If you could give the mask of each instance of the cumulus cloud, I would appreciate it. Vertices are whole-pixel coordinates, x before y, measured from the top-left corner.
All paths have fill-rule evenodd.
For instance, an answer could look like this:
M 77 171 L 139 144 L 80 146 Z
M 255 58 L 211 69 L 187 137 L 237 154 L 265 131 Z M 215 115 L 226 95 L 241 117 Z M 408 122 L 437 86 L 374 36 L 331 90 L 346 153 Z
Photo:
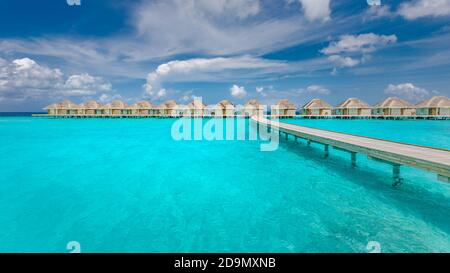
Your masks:
M 64 80 L 64 76 L 60 69 L 54 68 L 50 68 L 44 65 L 40 65 L 35 61 L 29 58 L 23 58 L 21 59 L 16 59 L 10 62 L 2 59 L 0 62 L 0 90 L 2 97 L 12 99 L 39 98 L 53 96 L 77 96 L 92 95 L 98 92 L 110 91 L 112 89 L 111 84 L 98 77 L 89 76 L 89 74 L 73 75 Z
M 230 92 L 231 96 L 235 97 L 236 98 L 242 98 L 246 96 L 248 94 L 243 86 L 234 85 L 230 88 Z
M 369 53 L 373 52 L 390 44 L 396 43 L 397 39 L 396 35 L 379 35 L 372 33 L 366 33 L 368 34 L 352 35 L 344 35 L 340 37 L 339 41 L 333 42 L 327 47 L 321 50 L 321 52 L 327 55 L 345 53 Z
M 63 91 L 65 95 L 70 96 L 80 96 L 93 95 L 99 92 L 107 92 L 112 90 L 112 86 L 109 82 L 105 82 L 101 77 L 95 77 L 85 73 L 83 74 L 70 76 L 66 81 L 63 86 L 64 91 Z
M 415 84 L 409 83 L 404 83 L 400 84 L 396 84 L 398 85 L 390 84 L 389 84 L 385 90 L 385 93 L 405 98 L 414 101 L 418 102 L 416 101 L 422 100 L 426 98 L 430 95 L 429 91 L 423 88 L 413 85 Z
M 326 21 L 330 19 L 330 0 L 299 0 L 302 6 L 306 18 L 311 21 L 318 20 Z
M 186 80 L 190 81 L 197 80 L 211 80 L 217 77 L 220 78 L 228 71 L 251 70 L 261 70 L 273 68 L 278 68 L 287 66 L 284 63 L 276 61 L 270 61 L 258 58 L 247 56 L 242 57 L 222 58 L 200 58 L 184 60 L 177 60 L 159 65 L 154 71 L 150 72 L 147 76 L 146 84 L 144 84 L 145 96 L 152 98 L 160 98 L 164 96 L 166 92 L 161 92 L 163 82 L 169 80 L 181 81 Z
M 332 74 L 338 73 L 336 67 L 344 68 L 345 67 L 353 67 L 365 62 L 371 58 L 370 54 L 389 45 L 397 42 L 397 38 L 396 35 L 379 35 L 372 33 L 365 33 L 367 34 L 353 35 L 341 35 L 338 41 L 331 42 L 327 47 L 323 48 L 320 52 L 326 55 L 329 55 L 328 60 L 335 64 Z
M 51 88 L 60 83 L 63 77 L 63 73 L 58 69 L 53 69 L 37 64 L 34 60 L 27 58 L 20 59 L 16 59 L 9 63 L 4 60 L 1 62 L 0 73 L 0 90 L 32 89 L 39 90 Z
M 105 104 L 113 101 L 114 100 L 123 100 L 123 98 L 120 94 L 116 94 L 104 93 L 99 96 L 98 101 L 103 104 Z
M 416 0 L 409 2 L 403 3 L 399 6 L 398 13 L 405 18 L 409 20 L 413 20 L 419 18 L 431 16 L 431 17 L 448 16 L 450 15 L 450 0 Z
M 330 18 L 331 9 L 330 8 L 330 0 L 284 0 L 289 4 L 291 4 L 297 2 L 301 5 L 305 18 L 310 21 L 328 21 Z
M 329 60 L 337 65 L 337 66 L 342 67 L 352 67 L 357 65 L 361 62 L 358 60 L 354 59 L 350 57 L 343 57 L 339 55 L 332 55 L 328 57 L 328 61 Z

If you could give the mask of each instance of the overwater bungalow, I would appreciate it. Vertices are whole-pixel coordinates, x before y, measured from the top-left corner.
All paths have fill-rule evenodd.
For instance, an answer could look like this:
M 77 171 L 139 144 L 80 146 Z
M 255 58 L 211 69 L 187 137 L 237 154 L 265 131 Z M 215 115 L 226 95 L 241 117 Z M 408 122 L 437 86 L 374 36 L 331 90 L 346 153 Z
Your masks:
M 350 98 L 340 104 L 334 109 L 335 113 L 335 115 L 342 116 L 371 116 L 372 107 L 370 105 L 363 101 L 357 98 Z
M 416 114 L 418 115 L 431 116 L 450 116 L 450 100 L 448 97 L 444 96 L 435 96 L 427 100 L 421 102 L 416 105 Z
M 313 99 L 307 103 L 302 107 L 302 115 L 313 116 L 328 116 L 332 114 L 332 106 L 326 102 L 320 99 Z
M 167 107 L 163 102 L 162 104 L 159 104 L 161 105 L 155 107 L 156 116 L 166 116 L 168 112 Z
M 88 101 L 79 105 L 78 110 L 78 114 L 83 115 L 101 115 L 103 114 L 103 110 L 101 109 L 101 105 L 97 102 L 93 100 L 89 101 Z
M 189 116 L 189 112 L 190 112 L 187 106 L 188 105 L 181 104 L 177 104 L 175 111 L 175 116 L 178 117 Z
M 133 114 L 140 115 L 148 116 L 153 114 L 153 110 L 155 107 L 149 102 L 145 101 L 141 101 L 136 103 L 132 106 L 133 110 Z
M 383 101 L 375 105 L 373 109 L 373 115 L 388 116 L 411 116 L 415 115 L 416 111 L 415 106 L 412 104 L 406 101 L 396 97 L 388 97 Z
M 169 100 L 164 102 L 158 107 L 159 113 L 159 115 L 163 116 L 167 116 L 174 117 L 178 115 L 178 106 L 175 100 Z
M 198 99 L 194 99 L 192 102 L 187 105 L 187 106 L 189 113 L 190 116 L 199 117 L 208 115 L 207 114 L 207 107 L 202 101 Z
M 271 106 L 271 115 L 274 116 L 291 117 L 295 116 L 296 112 L 296 108 L 295 104 L 286 99 L 281 99 L 283 100 L 280 100 L 275 104 Z
M 77 115 L 78 113 L 79 106 L 69 100 L 63 100 L 65 101 L 56 104 L 56 114 L 59 115 Z
M 235 114 L 235 105 L 231 102 L 228 100 L 222 100 L 216 105 L 214 114 L 217 116 L 228 117 L 234 116 Z
M 199 99 L 195 99 L 187 105 L 179 105 L 173 100 L 166 101 L 159 106 L 155 106 L 149 102 L 145 101 L 141 101 L 129 106 L 124 102 L 119 100 L 103 105 L 94 100 L 91 100 L 78 105 L 68 100 L 46 106 L 47 115 L 62 116 L 161 116 L 169 117 L 192 116 L 198 117 L 207 116 L 229 117 L 238 115 L 253 116 L 253 115 L 264 116 L 265 107 L 253 98 L 242 106 L 236 106 L 228 100 L 223 100 L 216 104 L 208 107 Z M 301 114 L 305 116 L 332 116 L 338 118 L 343 118 L 356 116 L 369 117 L 367 116 L 382 117 L 399 117 L 428 118 L 444 119 L 450 117 L 450 99 L 445 96 L 436 96 L 415 105 L 396 97 L 389 97 L 372 107 L 363 101 L 356 98 L 350 98 L 340 104 L 334 109 L 325 101 L 318 99 L 313 99 L 301 107 Z M 281 100 L 271 107 L 272 115 L 277 116 L 295 116 L 295 105 L 287 100 Z
M 103 110 L 110 115 L 127 115 L 129 112 L 131 115 L 131 110 L 128 106 L 127 104 L 122 101 L 118 100 L 114 100 L 109 104 L 107 104 L 103 106 Z
M 47 111 L 48 115 L 57 115 L 58 105 L 57 103 L 54 103 L 49 105 L 44 108 L 43 109 Z
M 257 100 L 253 99 L 245 103 L 242 109 L 242 114 L 248 116 L 254 116 L 252 115 L 263 116 L 264 114 L 264 108 Z

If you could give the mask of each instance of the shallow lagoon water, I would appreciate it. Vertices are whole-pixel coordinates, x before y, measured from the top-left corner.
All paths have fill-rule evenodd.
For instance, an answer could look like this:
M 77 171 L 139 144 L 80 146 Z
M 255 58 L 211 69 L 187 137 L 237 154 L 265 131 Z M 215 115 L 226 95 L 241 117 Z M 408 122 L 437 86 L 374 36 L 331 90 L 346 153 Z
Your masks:
M 259 141 L 174 141 L 170 133 L 174 119 L 54 119 L 23 117 L 0 117 L 0 245 L 0 252 L 67 252 L 66 245 L 69 241 L 79 241 L 82 252 L 365 252 L 368 241 L 379 241 L 382 252 L 450 252 L 450 185 L 436 181 L 435 174 L 402 166 L 404 184 L 398 188 L 391 187 L 391 169 L 388 165 L 358 156 L 358 168 L 351 168 L 347 153 L 331 150 L 330 158 L 324 158 L 320 145 L 307 146 L 282 139 L 278 151 L 261 153 Z M 449 121 L 392 121 L 284 120 L 310 126 L 449 149 Z M 391 131 L 393 127 L 406 134 Z

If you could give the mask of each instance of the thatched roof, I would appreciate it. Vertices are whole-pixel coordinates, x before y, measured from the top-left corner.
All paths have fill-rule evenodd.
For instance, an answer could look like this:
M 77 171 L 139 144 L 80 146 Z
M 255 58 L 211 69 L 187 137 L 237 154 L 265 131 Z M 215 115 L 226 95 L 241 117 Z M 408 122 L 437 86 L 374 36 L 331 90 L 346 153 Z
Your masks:
M 295 110 L 296 108 L 295 104 L 286 99 L 281 99 L 274 105 L 271 106 L 274 107 L 278 109 L 286 109 Z
M 102 104 L 101 109 L 111 109 L 112 107 L 111 103 L 108 103 L 103 105 Z
M 194 100 L 186 106 L 190 109 L 205 109 L 207 107 L 201 100 L 195 99 Z
M 235 107 L 234 106 L 234 104 L 228 100 L 223 100 L 219 102 L 218 105 L 220 105 L 224 107 L 231 106 Z
M 142 101 L 135 103 L 132 107 L 135 109 L 147 109 L 154 108 L 153 104 L 149 103 L 151 102 L 143 101 Z
M 442 96 L 435 96 L 427 100 L 421 102 L 416 105 L 417 108 L 449 108 L 450 106 L 450 100 L 448 97 Z
M 374 108 L 415 108 L 415 106 L 408 102 L 397 97 L 388 97 L 383 101 L 375 105 Z
M 357 98 L 350 98 L 348 99 L 337 106 L 336 108 L 372 108 L 370 105 L 363 101 Z
M 101 105 L 97 102 L 93 100 L 92 100 L 81 104 L 80 105 L 79 107 L 85 109 L 96 109 L 101 108 Z
M 62 109 L 77 109 L 79 106 L 78 105 L 74 103 L 69 100 L 64 100 L 64 101 L 57 104 L 57 108 Z
M 244 107 L 250 106 L 255 107 L 259 107 L 262 105 L 255 99 L 254 99 L 247 101 L 244 105 Z
M 302 108 L 307 109 L 331 109 L 332 107 L 331 105 L 324 101 L 320 99 L 312 99 L 312 100 L 305 104 Z
M 159 106 L 167 109 L 173 109 L 177 108 L 177 104 L 175 100 L 170 100 L 166 101 Z
M 116 109 L 125 109 L 129 106 L 127 104 L 120 100 L 115 100 L 111 102 L 111 108 Z
M 168 109 L 166 105 L 164 104 L 165 103 L 161 104 L 155 108 L 161 110 Z
M 213 108 L 225 109 L 229 108 L 227 109 L 233 109 L 235 107 L 233 103 L 228 100 L 223 100 L 221 101 L 215 105 L 214 104 Z

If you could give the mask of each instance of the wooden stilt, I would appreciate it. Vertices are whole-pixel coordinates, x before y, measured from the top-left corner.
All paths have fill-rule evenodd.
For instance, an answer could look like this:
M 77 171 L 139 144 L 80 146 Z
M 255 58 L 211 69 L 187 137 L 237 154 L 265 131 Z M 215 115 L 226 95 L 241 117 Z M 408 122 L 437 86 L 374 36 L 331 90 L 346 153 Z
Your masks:
M 400 164 L 393 164 L 393 182 L 392 186 L 396 187 L 397 186 L 401 184 L 403 180 L 400 175 Z
M 352 167 L 356 167 L 356 152 L 351 152 L 351 165 Z

